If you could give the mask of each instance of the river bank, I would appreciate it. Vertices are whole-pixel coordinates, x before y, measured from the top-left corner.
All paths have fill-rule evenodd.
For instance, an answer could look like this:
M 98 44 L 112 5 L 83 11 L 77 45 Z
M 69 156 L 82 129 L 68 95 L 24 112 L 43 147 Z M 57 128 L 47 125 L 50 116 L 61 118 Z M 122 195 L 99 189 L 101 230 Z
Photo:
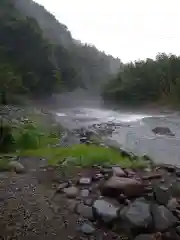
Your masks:
M 0 173 L 0 191 L 1 195 L 0 202 L 0 213 L 2 217 L 0 223 L 1 232 L 0 237 L 3 239 L 24 239 L 28 238 L 41 239 L 89 239 L 93 240 L 97 239 L 108 240 L 112 239 L 123 240 L 145 240 L 149 239 L 156 240 L 179 240 L 179 221 L 180 217 L 179 212 L 180 207 L 179 182 L 179 168 L 171 165 L 161 165 L 153 164 L 147 157 L 146 164 L 142 167 L 135 164 L 136 160 L 136 156 L 130 156 L 128 152 L 118 151 L 120 153 L 109 151 L 104 142 L 97 142 L 97 147 L 93 145 L 87 135 L 87 128 L 81 128 L 71 129 L 63 129 L 64 134 L 59 143 L 52 147 L 52 153 L 58 152 L 55 165 L 49 165 L 47 154 L 48 146 L 39 152 L 43 155 L 41 156 L 19 156 L 16 161 L 23 166 L 23 171 L 19 172 L 15 168 L 8 172 Z M 100 141 L 111 134 L 116 127 L 122 127 L 121 124 L 114 125 L 112 122 L 108 124 L 93 125 L 88 130 L 101 136 Z M 47 127 L 54 123 L 54 116 L 47 112 L 42 114 L 43 120 Z M 66 157 L 64 161 L 60 161 L 60 157 L 59 152 L 64 153 Z M 76 157 L 81 156 L 85 157 L 81 161 L 77 161 Z M 127 165 L 127 159 L 130 159 L 131 165 Z M 78 151 L 74 146 L 78 146 Z M 120 152 L 123 158 L 119 161 L 121 157 Z M 83 139 L 86 144 L 82 143 Z M 87 165 L 82 164 L 84 161 Z M 104 152 L 102 155 L 102 148 Z

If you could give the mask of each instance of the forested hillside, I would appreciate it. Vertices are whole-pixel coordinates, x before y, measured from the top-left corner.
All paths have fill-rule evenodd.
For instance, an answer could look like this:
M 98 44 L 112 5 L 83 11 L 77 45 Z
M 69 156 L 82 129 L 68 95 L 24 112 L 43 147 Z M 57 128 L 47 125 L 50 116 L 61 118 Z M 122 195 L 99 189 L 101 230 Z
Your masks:
M 75 71 L 74 75 L 68 73 L 68 69 L 65 74 L 63 71 L 63 78 L 67 77 L 72 86 L 70 79 L 73 79 L 73 87 L 76 84 L 93 91 L 101 88 L 103 84 L 107 82 L 111 76 L 111 74 L 117 73 L 120 64 L 120 60 L 107 55 L 103 52 L 101 52 L 93 46 L 88 45 L 76 40 L 72 37 L 70 32 L 67 27 L 63 24 L 58 22 L 54 16 L 50 13 L 42 6 L 36 3 L 31 0 L 16 0 L 16 5 L 17 9 L 21 11 L 24 16 L 30 16 L 36 19 L 43 32 L 44 37 L 54 44 L 62 46 L 56 52 L 56 59 L 58 59 L 58 65 L 60 65 L 60 68 L 69 68 L 70 65 Z
M 35 95 L 37 96 L 50 94 L 56 91 L 60 91 L 71 90 L 77 87 L 81 87 L 93 89 L 98 89 L 107 81 L 111 74 L 116 72 L 119 66 L 120 61 L 99 51 L 94 47 L 79 43 L 73 39 L 66 26 L 60 23 L 49 13 L 42 7 L 30 0 L 1 0 L 0 4 L 0 81 L 1 93 L 16 94 Z
M 113 101 L 121 103 L 134 104 L 141 104 L 149 102 L 177 103 L 180 103 L 180 56 L 176 56 L 171 54 L 169 55 L 162 53 L 157 55 L 155 60 L 149 59 L 142 61 L 137 61 L 133 63 L 132 62 L 121 66 L 121 70 L 116 77 L 111 80 L 105 87 L 103 93 L 104 99 Z

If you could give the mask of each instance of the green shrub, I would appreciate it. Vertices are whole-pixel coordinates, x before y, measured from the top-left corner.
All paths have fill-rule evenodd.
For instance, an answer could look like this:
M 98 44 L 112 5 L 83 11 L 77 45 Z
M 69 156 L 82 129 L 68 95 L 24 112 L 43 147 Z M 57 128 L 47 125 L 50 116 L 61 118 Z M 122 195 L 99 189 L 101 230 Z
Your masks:
M 15 147 L 15 139 L 14 139 L 12 126 L 5 121 L 4 122 L 1 118 L 0 127 L 0 151 L 1 153 L 5 153 L 9 152 L 14 151 Z

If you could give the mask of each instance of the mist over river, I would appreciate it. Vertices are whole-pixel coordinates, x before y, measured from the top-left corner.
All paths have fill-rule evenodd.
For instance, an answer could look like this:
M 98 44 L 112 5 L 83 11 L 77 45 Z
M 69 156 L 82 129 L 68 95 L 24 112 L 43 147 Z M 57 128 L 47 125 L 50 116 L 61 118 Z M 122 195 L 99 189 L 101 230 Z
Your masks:
M 152 158 L 156 162 L 161 163 L 180 164 L 180 113 L 172 111 L 170 112 L 160 112 L 155 114 L 149 111 L 128 111 L 124 109 L 113 110 L 103 107 L 97 99 L 93 98 L 93 100 L 85 101 L 81 94 L 81 97 L 76 100 L 71 97 L 70 104 L 64 105 L 61 100 L 61 105 L 56 112 L 57 119 L 62 125 L 70 130 L 79 128 L 92 126 L 93 124 L 108 123 L 114 123 L 116 126 L 115 130 L 112 135 L 107 137 L 108 140 L 115 145 L 123 148 L 140 156 L 145 154 Z M 176 136 L 159 135 L 153 134 L 152 129 L 156 127 L 168 127 Z M 65 103 L 68 102 L 66 97 Z

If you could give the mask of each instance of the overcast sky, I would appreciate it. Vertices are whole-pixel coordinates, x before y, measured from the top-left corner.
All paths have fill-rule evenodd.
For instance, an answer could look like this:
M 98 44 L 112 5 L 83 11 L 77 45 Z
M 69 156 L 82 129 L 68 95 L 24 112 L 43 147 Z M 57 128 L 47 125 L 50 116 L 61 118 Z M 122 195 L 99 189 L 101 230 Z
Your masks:
M 150 57 L 154 57 L 158 52 L 162 52 L 180 54 L 180 0 L 35 0 L 40 4 L 44 5 L 46 9 L 53 13 L 59 21 L 65 24 L 71 32 L 73 37 L 82 41 L 85 42 L 94 44 L 97 48 L 120 58 L 123 62 Z

